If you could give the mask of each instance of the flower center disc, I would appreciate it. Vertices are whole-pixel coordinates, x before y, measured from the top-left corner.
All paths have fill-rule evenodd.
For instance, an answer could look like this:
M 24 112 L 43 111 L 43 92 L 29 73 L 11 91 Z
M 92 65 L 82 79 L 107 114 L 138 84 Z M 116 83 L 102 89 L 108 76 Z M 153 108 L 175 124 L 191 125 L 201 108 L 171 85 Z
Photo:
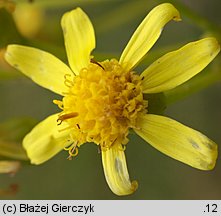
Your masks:
M 71 131 L 70 135 L 73 141 L 77 142 L 76 147 L 86 142 L 93 142 L 100 145 L 102 151 L 113 145 L 119 145 L 120 147 L 128 142 L 127 136 L 129 129 L 136 126 L 137 113 L 141 112 L 145 112 L 145 103 L 143 99 L 141 84 L 141 78 L 133 72 L 124 71 L 116 59 L 107 60 L 99 63 L 92 61 L 87 68 L 83 68 L 78 75 L 74 77 L 74 80 L 69 80 L 67 75 L 65 82 L 69 88 L 69 92 L 64 96 L 61 105 L 63 110 L 58 120 L 67 122 Z

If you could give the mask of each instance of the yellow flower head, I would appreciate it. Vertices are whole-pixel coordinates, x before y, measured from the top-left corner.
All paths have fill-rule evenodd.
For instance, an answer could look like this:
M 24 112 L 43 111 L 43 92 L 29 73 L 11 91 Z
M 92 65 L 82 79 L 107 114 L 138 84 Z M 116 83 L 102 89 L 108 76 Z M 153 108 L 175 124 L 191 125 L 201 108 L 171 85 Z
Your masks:
M 139 75 L 133 70 L 154 44 L 159 37 L 165 24 L 171 20 L 180 21 L 179 13 L 174 6 L 168 3 L 164 3 L 154 8 L 145 18 L 133 35 L 123 52 L 119 61 L 114 59 L 98 62 L 90 56 L 95 46 L 95 38 L 93 26 L 85 13 L 79 8 L 65 14 L 61 22 L 63 30 L 67 55 L 70 67 L 65 64 L 49 53 L 33 48 L 16 45 L 9 45 L 5 57 L 10 64 L 28 76 L 36 83 L 63 96 L 63 100 L 53 100 L 62 111 L 49 117 L 40 123 L 24 138 L 23 145 L 32 163 L 37 164 L 45 162 L 64 148 L 69 151 L 69 158 L 77 155 L 79 146 L 87 142 L 92 142 L 100 146 L 102 154 L 102 160 L 105 176 L 110 189 L 117 195 L 125 195 L 133 193 L 137 187 L 137 181 L 131 182 L 128 174 L 124 150 L 127 143 L 129 129 L 133 129 L 141 137 L 158 150 L 182 162 L 199 169 L 208 170 L 214 167 L 217 156 L 217 145 L 201 133 L 166 117 L 148 114 L 148 101 L 144 100 L 143 93 L 157 93 L 172 89 L 188 80 L 198 73 L 210 63 L 218 53 L 220 48 L 215 38 L 207 38 L 190 43 L 176 51 L 166 54 L 152 64 Z

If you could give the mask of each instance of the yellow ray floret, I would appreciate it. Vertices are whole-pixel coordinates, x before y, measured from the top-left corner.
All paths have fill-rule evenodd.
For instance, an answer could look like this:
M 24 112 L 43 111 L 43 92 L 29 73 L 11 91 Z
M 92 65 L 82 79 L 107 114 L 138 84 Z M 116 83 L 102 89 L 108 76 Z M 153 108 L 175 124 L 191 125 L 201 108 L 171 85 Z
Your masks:
M 150 49 L 152 47 L 159 37 L 162 31 L 164 26 L 171 20 L 180 21 L 181 19 L 179 13 L 175 7 L 171 4 L 167 3 L 164 3 L 154 8 L 145 18 L 134 33 L 123 52 L 120 58 L 120 63 L 124 68 L 126 70 L 130 70 L 134 68 L 141 60 L 144 56 Z
M 95 47 L 95 36 L 93 27 L 87 15 L 83 12 L 81 8 L 78 8 L 70 12 L 65 13 L 62 18 L 61 23 L 63 31 L 64 36 L 67 55 L 70 67 L 77 76 L 83 67 L 87 67 L 90 61 L 90 55 L 92 51 Z
M 157 149 L 167 155 L 171 157 L 187 164 L 193 167 L 203 170 L 209 170 L 214 168 L 216 161 L 218 152 L 217 151 L 217 145 L 203 134 L 195 130 L 181 124 L 171 119 L 166 117 L 149 114 L 141 116 L 140 117 L 137 122 L 137 127 L 140 129 L 135 129 L 135 132 L 144 139 L 150 144 Z
M 106 151 L 102 151 L 102 161 L 106 180 L 109 186 L 114 193 L 118 195 L 127 195 L 132 193 L 137 189 L 138 185 L 139 184 L 135 181 L 131 182 L 129 176 L 127 168 L 126 159 L 123 150 L 119 150 L 115 145 L 114 147 Z
M 46 161 L 55 155 L 62 150 L 70 143 L 69 140 L 69 131 L 62 131 L 58 130 L 61 129 L 57 124 L 58 114 L 55 114 L 50 116 L 43 121 L 41 122 L 35 127 L 33 129 L 30 133 L 26 135 L 23 141 L 23 145 L 27 152 L 28 156 L 30 159 L 32 164 L 40 164 Z
M 176 51 L 171 52 L 165 55 L 157 60 L 152 64 L 140 75 L 144 77 L 143 84 L 143 93 L 156 93 L 161 92 L 172 89 L 188 80 L 204 69 L 217 55 L 220 51 L 220 47 L 216 39 L 211 37 L 212 38 L 207 38 L 187 44 L 180 49 Z
M 70 76 L 74 76 L 70 68 L 66 65 L 60 60 L 51 54 L 41 50 L 35 48 L 17 45 L 9 45 L 6 52 L 5 57 L 8 63 L 17 69 L 23 72 L 23 73 L 41 86 L 50 90 L 58 94 L 63 95 L 63 93 L 67 91 L 67 88 L 61 80 L 64 80 L 64 76 L 68 74 Z

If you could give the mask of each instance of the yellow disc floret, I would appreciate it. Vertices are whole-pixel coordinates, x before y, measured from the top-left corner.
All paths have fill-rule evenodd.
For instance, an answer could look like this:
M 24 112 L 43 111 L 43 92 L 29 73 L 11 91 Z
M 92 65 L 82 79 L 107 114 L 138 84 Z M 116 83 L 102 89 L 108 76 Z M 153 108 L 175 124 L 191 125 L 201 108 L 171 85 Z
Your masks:
M 135 127 L 138 113 L 145 112 L 146 103 L 143 99 L 141 84 L 141 77 L 130 71 L 124 71 L 118 61 L 114 59 L 111 60 L 107 60 L 99 63 L 92 61 L 87 68 L 83 68 L 77 76 L 75 76 L 73 80 L 70 80 L 68 76 L 65 77 L 65 83 L 69 88 L 69 92 L 66 93 L 62 101 L 55 101 L 63 110 L 57 120 L 61 122 L 66 121 L 69 126 L 68 128 L 71 132 L 70 136 L 73 141 L 69 153 L 72 154 L 77 147 L 87 142 L 93 142 L 100 145 L 101 150 L 107 149 L 113 145 L 118 145 L 120 148 L 128 142 L 127 136 L 130 128 Z

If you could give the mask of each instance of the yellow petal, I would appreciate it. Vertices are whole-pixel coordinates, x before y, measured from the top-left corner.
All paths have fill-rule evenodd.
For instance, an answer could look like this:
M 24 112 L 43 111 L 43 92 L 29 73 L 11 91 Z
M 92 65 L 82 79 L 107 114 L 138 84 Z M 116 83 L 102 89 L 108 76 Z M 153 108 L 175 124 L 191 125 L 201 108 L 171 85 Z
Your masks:
M 61 23 L 63 31 L 65 43 L 68 59 L 70 66 L 76 75 L 79 74 L 80 70 L 85 67 L 87 67 L 90 61 L 90 55 L 92 51 L 95 47 L 95 36 L 93 27 L 88 17 L 80 8 L 76 8 L 76 9 L 71 11 L 64 14 L 62 18 Z
M 210 170 L 214 168 L 216 161 L 218 152 L 217 151 L 217 145 L 203 134 L 199 132 L 181 124 L 169 118 L 156 115 L 148 114 L 140 117 L 138 120 L 137 127 L 140 129 L 135 129 L 135 132 L 150 144 L 158 150 L 169 156 L 173 158 L 189 165 L 196 168 L 203 170 Z
M 20 169 L 21 165 L 19 161 L 0 161 L 0 173 L 7 173 L 14 174 Z
M 104 151 L 102 151 L 102 162 L 106 180 L 109 186 L 113 193 L 117 195 L 128 195 L 132 193 L 137 189 L 138 185 L 139 184 L 135 181 L 131 182 L 129 178 L 129 176 L 127 168 L 126 160 L 124 152 L 122 149 L 118 149 L 118 147 L 113 147 L 108 150 Z
M 67 73 L 70 76 L 74 76 L 70 68 L 57 58 L 51 54 L 41 50 L 34 48 L 24 46 L 16 45 L 9 45 L 5 54 L 5 58 L 9 64 L 19 70 L 35 82 L 41 86 L 61 95 L 63 95 L 63 92 L 67 92 L 67 88 L 64 84 L 65 79 L 64 78 Z
M 146 17 L 142 22 L 134 33 L 123 52 L 119 61 L 122 66 L 128 71 L 135 67 L 142 59 L 146 53 L 147 53 L 157 40 L 159 37 L 165 24 L 169 22 L 170 20 L 181 21 L 179 13 L 175 7 L 171 4 L 167 3 L 164 3 L 154 8 Z
M 23 146 L 27 152 L 27 154 L 30 159 L 32 164 L 40 164 L 48 160 L 64 148 L 67 144 L 69 136 L 69 131 L 67 130 L 60 132 L 58 131 L 61 129 L 65 127 L 65 122 L 62 122 L 61 126 L 57 125 L 58 114 L 55 114 L 50 116 L 41 122 L 36 126 L 35 126 L 29 134 L 27 134 L 23 141 Z
M 175 51 L 169 53 L 163 56 L 156 61 L 152 64 L 140 75 L 144 77 L 143 84 L 143 93 L 157 93 L 165 91 L 173 88 L 183 83 L 188 80 L 194 76 L 206 67 L 216 56 L 220 50 L 220 46 L 215 38 L 206 38 L 195 42 L 192 42 Z

